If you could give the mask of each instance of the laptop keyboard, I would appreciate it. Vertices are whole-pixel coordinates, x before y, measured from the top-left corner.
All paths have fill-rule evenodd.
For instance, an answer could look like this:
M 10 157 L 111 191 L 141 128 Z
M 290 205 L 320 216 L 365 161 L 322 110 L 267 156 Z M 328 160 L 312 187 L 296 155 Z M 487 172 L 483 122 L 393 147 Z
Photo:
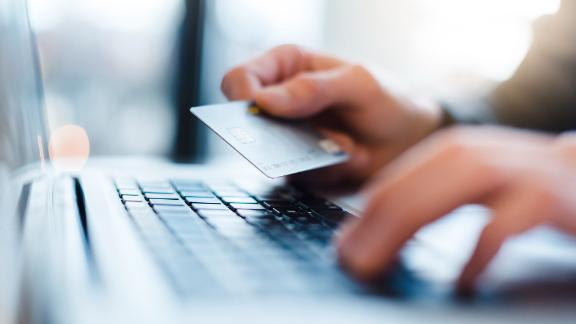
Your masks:
M 260 191 L 249 192 L 234 184 L 208 183 L 193 180 L 139 181 L 129 178 L 114 180 L 119 197 L 143 240 L 180 294 L 186 296 L 197 294 L 222 293 L 331 293 L 348 290 L 351 284 L 339 270 L 335 262 L 330 243 L 332 235 L 342 221 L 351 215 L 336 205 L 319 197 L 286 186 Z

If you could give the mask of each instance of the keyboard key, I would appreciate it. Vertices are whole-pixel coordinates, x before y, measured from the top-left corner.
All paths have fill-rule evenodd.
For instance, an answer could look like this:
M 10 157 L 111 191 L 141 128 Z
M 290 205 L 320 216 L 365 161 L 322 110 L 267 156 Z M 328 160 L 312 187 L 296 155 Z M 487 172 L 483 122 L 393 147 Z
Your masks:
M 149 207 L 146 208 L 148 209 L 133 209 L 129 210 L 129 214 L 134 217 L 143 217 L 156 219 L 156 216 L 153 210 Z
M 222 200 L 228 203 L 233 203 L 252 204 L 256 204 L 258 203 L 254 198 L 250 197 L 223 197 Z
M 266 201 L 263 204 L 271 208 L 293 208 L 297 206 L 296 204 L 290 201 L 268 201 L 270 200 Z
M 185 213 L 192 212 L 188 206 L 184 205 L 156 205 L 152 208 L 159 213 Z
M 208 191 L 181 191 L 180 194 L 184 197 L 204 198 L 210 198 L 215 197 L 213 193 Z
M 134 209 L 138 208 L 141 209 L 147 209 L 151 207 L 145 202 L 126 202 L 125 204 L 126 208 L 130 209 Z
M 163 211 L 162 209 L 157 211 L 159 216 L 163 219 L 188 219 L 192 217 L 199 217 L 191 210 L 168 210 L 164 209 Z
M 318 233 L 328 231 L 332 232 L 331 228 L 328 227 L 318 222 L 319 223 L 308 223 L 298 222 L 290 221 L 292 222 L 283 223 L 288 227 L 289 225 L 291 230 L 297 232 L 314 233 Z
M 318 203 L 314 203 L 312 204 L 308 203 L 304 204 L 309 208 L 315 211 L 319 212 L 327 210 L 343 210 L 340 207 L 332 203 L 328 202 L 324 201 L 326 202 Z
M 129 195 L 140 196 L 141 194 L 140 190 L 138 189 L 119 189 L 118 191 L 120 195 Z
M 146 198 L 151 199 L 163 199 L 178 200 L 179 198 L 179 196 L 177 194 L 173 193 L 146 193 L 145 196 Z
M 229 210 L 225 205 L 221 204 L 210 204 L 196 203 L 192 203 L 191 205 L 194 209 L 203 210 L 207 209 L 210 210 Z
M 308 212 L 302 210 L 296 209 L 274 209 L 280 214 L 289 219 L 308 215 Z
M 354 216 L 343 210 L 339 211 L 333 210 L 329 210 L 331 211 L 323 211 L 318 213 L 322 219 L 323 219 L 335 225 L 337 225 L 344 221 L 345 219 L 349 217 L 353 217 Z
M 246 221 L 251 224 L 257 227 L 262 227 L 274 225 L 274 223 L 277 221 L 271 217 L 266 217 L 268 218 L 262 217 L 254 217 L 248 216 L 250 217 L 245 217 Z
M 177 187 L 182 186 L 188 186 L 205 187 L 204 183 L 203 182 L 198 180 L 180 179 L 172 179 L 171 181 L 173 185 Z
M 138 186 L 136 182 L 134 180 L 128 179 L 116 179 L 115 181 L 115 185 L 118 189 L 125 190 L 138 190 Z
M 175 193 L 174 189 L 170 188 L 165 188 L 147 187 L 142 187 L 142 192 L 144 192 L 146 194 L 168 194 Z
M 154 178 L 138 178 L 137 180 L 139 184 L 144 185 L 150 185 L 165 186 L 169 186 L 170 184 L 167 180 Z
M 263 206 L 258 204 L 246 204 L 232 203 L 231 206 L 232 207 L 239 210 L 265 210 L 267 209 Z
M 233 217 L 238 218 L 238 216 L 233 212 L 229 210 L 211 210 L 201 209 L 203 210 L 198 210 L 198 214 L 203 217 L 208 217 L 206 218 L 215 217 Z
M 163 217 L 163 219 L 170 229 L 176 233 L 181 234 L 185 234 L 189 236 L 196 234 L 197 236 L 201 236 L 203 231 L 204 231 L 201 224 L 199 224 L 199 221 L 192 216 L 190 217 Z M 200 222 L 204 223 L 201 219 Z
M 257 199 L 264 202 L 291 202 L 292 200 L 281 195 L 274 194 L 272 195 L 260 195 L 256 196 Z
M 245 217 L 268 217 L 272 214 L 269 211 L 265 210 L 244 210 L 241 209 L 237 210 L 237 212 L 240 216 Z
M 239 191 L 238 187 L 232 184 L 228 183 L 210 183 L 206 185 L 212 190 L 215 191 L 220 191 L 218 190 L 225 191 Z
M 300 224 L 321 224 L 321 221 L 318 219 L 313 217 L 308 214 L 304 214 L 302 215 L 298 215 L 294 217 L 290 217 L 289 220 L 289 221 Z
M 222 197 L 249 197 L 246 193 L 238 190 L 214 190 L 214 193 L 219 196 Z
M 272 235 L 277 235 L 288 232 L 284 225 L 277 221 L 277 220 L 270 218 L 260 218 L 256 219 L 252 218 L 246 218 L 247 221 L 256 226 L 260 228 L 264 231 Z
M 138 181 L 140 187 L 150 187 L 167 188 L 171 188 L 172 186 L 170 183 L 162 181 Z
M 181 192 L 187 191 L 194 192 L 198 191 L 198 192 L 202 191 L 207 192 L 205 191 L 210 192 L 206 187 L 202 186 L 184 185 L 179 185 L 181 186 L 176 186 L 177 190 Z
M 178 200 L 166 199 L 150 199 L 149 201 L 153 206 L 156 205 L 162 205 L 179 206 L 183 206 L 185 205 L 182 201 Z
M 215 225 L 219 225 L 222 227 L 229 226 L 238 227 L 236 226 L 250 227 L 250 226 L 246 221 L 239 217 L 235 216 L 231 217 L 213 217 L 208 219 L 208 223 Z
M 228 238 L 247 239 L 257 237 L 261 235 L 258 230 L 253 227 L 240 218 L 231 218 L 227 219 L 219 218 L 215 218 L 213 219 L 209 219 L 208 223 L 215 227 L 218 233 Z
M 189 197 L 185 197 L 185 199 L 188 203 L 199 204 L 221 204 L 221 201 L 217 198 L 213 197 L 211 198 L 207 198 Z
M 216 231 L 222 236 L 228 239 L 233 241 L 238 240 L 248 240 L 256 238 L 262 235 L 256 230 L 248 225 L 244 225 L 242 226 L 238 226 L 216 227 Z
M 145 201 L 144 197 L 140 196 L 130 195 L 122 195 L 121 197 L 124 202 L 143 202 Z

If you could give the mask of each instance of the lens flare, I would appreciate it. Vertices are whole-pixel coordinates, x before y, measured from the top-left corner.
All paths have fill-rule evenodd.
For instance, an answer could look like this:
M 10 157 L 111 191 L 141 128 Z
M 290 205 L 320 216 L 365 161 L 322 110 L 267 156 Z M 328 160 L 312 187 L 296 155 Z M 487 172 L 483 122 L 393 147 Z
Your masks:
M 75 125 L 65 125 L 53 131 L 50 137 L 49 146 L 49 153 L 50 159 L 54 168 L 60 171 L 68 172 L 79 171 L 83 169 L 88 159 L 90 151 L 90 145 L 88 136 L 86 132 L 82 127 Z

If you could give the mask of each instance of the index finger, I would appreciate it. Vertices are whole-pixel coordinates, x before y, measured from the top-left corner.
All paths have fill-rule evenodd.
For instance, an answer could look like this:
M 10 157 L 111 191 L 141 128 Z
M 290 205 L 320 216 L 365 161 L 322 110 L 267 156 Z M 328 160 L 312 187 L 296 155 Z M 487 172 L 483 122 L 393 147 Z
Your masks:
M 234 68 L 225 75 L 221 84 L 221 89 L 228 99 L 232 100 L 249 99 L 253 99 L 255 93 L 263 87 L 279 83 L 292 77 L 302 72 L 329 69 L 343 64 L 343 62 L 327 55 L 312 52 L 298 46 L 292 45 L 283 45 L 272 49 L 263 55 Z
M 506 181 L 504 177 L 493 176 L 488 168 L 475 158 L 476 154 L 467 154 L 451 149 L 438 151 L 433 149 L 426 155 L 418 155 L 418 162 L 409 166 L 404 165 L 394 170 L 395 175 L 384 182 L 374 194 L 363 217 L 357 220 L 338 243 L 338 251 L 343 265 L 360 279 L 370 280 L 390 263 L 404 244 L 422 227 L 464 204 L 482 202 L 488 194 L 497 192 Z M 484 149 L 483 155 L 494 156 L 490 149 Z

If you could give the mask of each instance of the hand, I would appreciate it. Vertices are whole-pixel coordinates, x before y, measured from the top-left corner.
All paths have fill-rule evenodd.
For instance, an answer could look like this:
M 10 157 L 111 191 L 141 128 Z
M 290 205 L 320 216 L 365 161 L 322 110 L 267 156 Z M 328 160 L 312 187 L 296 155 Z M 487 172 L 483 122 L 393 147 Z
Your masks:
M 295 46 L 285 45 L 273 49 L 262 56 L 233 69 L 223 78 L 222 91 L 231 100 L 253 100 L 270 114 L 285 118 L 310 118 L 322 133 L 336 141 L 351 157 L 348 162 L 340 165 L 297 175 L 293 180 L 327 186 L 339 183 L 358 183 L 364 181 L 383 165 L 398 155 L 407 148 L 438 128 L 440 123 L 440 110 L 434 106 L 424 106 L 394 94 L 378 83 L 374 77 L 362 66 L 351 64 L 329 56 L 312 52 Z
M 368 280 L 380 273 L 390 264 L 403 244 L 413 236 L 419 229 L 464 204 L 483 204 L 491 209 L 493 216 L 480 235 L 476 248 L 461 274 L 458 284 L 461 289 L 472 288 L 476 278 L 495 255 L 505 240 L 511 236 L 519 234 L 539 224 L 550 223 L 572 234 L 576 234 L 576 145 L 576 136 L 554 138 L 538 134 L 491 127 L 453 129 L 439 132 L 416 146 L 386 168 L 371 188 L 371 197 L 363 217 L 353 220 L 342 230 L 337 243 L 337 249 L 343 266 L 359 279 Z

